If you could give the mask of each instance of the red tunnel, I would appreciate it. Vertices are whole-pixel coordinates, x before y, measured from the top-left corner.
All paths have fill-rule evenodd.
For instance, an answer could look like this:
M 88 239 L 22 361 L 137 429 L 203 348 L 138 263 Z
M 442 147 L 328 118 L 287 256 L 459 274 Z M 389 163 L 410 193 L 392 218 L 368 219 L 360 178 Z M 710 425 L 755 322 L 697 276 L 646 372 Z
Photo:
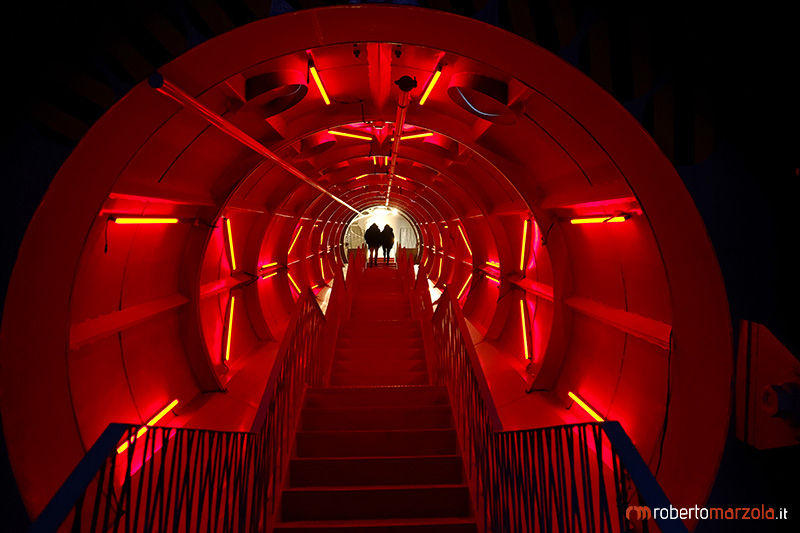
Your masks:
M 2 416 L 9 456 L 27 511 L 35 517 L 109 422 L 144 423 L 177 399 L 164 425 L 243 431 L 250 426 L 272 361 L 299 293 L 307 288 L 325 290 L 350 249 L 361 246 L 359 221 L 392 220 L 405 225 L 401 245 L 415 249 L 419 266 L 440 289 L 456 290 L 505 426 L 530 429 L 592 419 L 567 394 L 578 395 L 603 418 L 620 421 L 675 506 L 690 507 L 708 498 L 729 430 L 732 328 L 723 277 L 703 222 L 676 169 L 639 123 L 611 96 L 569 64 L 527 40 L 479 22 L 443 12 L 391 6 L 356 6 L 303 11 L 251 23 L 201 44 L 159 69 L 159 76 L 135 86 L 92 127 L 59 170 L 27 230 L 11 277 L 2 322 Z M 405 75 L 417 83 L 407 94 L 395 83 Z

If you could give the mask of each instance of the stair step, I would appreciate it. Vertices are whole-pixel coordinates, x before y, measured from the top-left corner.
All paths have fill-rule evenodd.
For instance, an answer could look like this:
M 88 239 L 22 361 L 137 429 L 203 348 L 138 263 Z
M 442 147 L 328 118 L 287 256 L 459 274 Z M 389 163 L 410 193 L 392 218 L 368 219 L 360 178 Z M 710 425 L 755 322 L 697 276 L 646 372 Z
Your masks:
M 273 532 L 278 533 L 287 532 L 296 533 L 432 533 L 478 533 L 477 525 L 473 519 L 465 518 L 448 517 L 447 518 L 407 519 L 375 520 L 343 521 L 303 521 L 276 524 Z
M 407 359 L 375 359 L 353 360 L 344 360 L 340 359 L 334 362 L 334 372 L 350 372 L 357 373 L 361 372 L 372 373 L 417 372 L 423 372 L 427 370 L 427 366 L 424 358 L 411 358 Z
M 295 458 L 290 460 L 290 487 L 300 487 L 386 485 L 457 484 L 463 483 L 462 457 L 458 455 L 445 456 L 378 457 L 356 458 Z
M 360 320 L 374 319 L 376 315 L 387 321 L 392 321 L 400 319 L 411 319 L 412 315 L 410 309 L 393 309 L 389 310 L 383 309 L 379 309 L 374 306 L 365 306 L 361 307 L 353 305 L 350 315 L 351 320 L 362 321 Z
M 288 488 L 283 491 L 281 506 L 283 521 L 302 520 L 325 520 L 411 518 L 442 517 L 468 517 L 470 513 L 470 497 L 468 489 L 465 485 L 414 485 L 398 487 L 372 486 L 358 487 L 304 488 Z
M 345 333 L 354 332 L 361 334 L 366 331 L 368 331 L 375 327 L 381 327 L 388 328 L 390 327 L 411 329 L 420 333 L 420 324 L 419 320 L 410 319 L 393 321 L 390 323 L 384 320 L 377 320 L 371 317 L 371 319 L 360 321 L 349 321 L 343 322 L 340 326 L 340 330 Z
M 380 406 L 419 405 L 449 405 L 446 387 L 414 386 L 411 387 L 350 388 L 310 389 L 306 392 L 305 406 L 310 408 L 319 407 Z
M 429 384 L 427 372 L 383 373 L 363 373 L 341 372 L 332 372 L 330 382 L 331 386 L 370 386 L 393 385 L 425 385 Z
M 301 414 L 300 429 L 306 431 L 345 430 L 417 429 L 452 428 L 452 419 L 450 407 L 446 405 L 439 406 L 359 407 L 351 407 L 303 409 Z
M 425 429 L 419 430 L 342 431 L 298 431 L 296 441 L 296 457 L 368 457 L 450 455 L 460 453 L 455 429 Z
M 391 346 L 394 348 L 423 348 L 423 340 L 421 334 L 405 336 L 393 333 L 374 339 L 367 339 L 353 335 L 345 337 L 339 337 L 337 340 L 337 347 L 342 348 L 357 348 L 372 347 L 376 340 L 384 338 L 391 338 Z
M 396 348 L 383 349 L 376 347 L 362 347 L 358 348 L 337 348 L 335 352 L 334 361 L 371 361 L 412 360 L 424 359 L 424 350 L 421 348 Z

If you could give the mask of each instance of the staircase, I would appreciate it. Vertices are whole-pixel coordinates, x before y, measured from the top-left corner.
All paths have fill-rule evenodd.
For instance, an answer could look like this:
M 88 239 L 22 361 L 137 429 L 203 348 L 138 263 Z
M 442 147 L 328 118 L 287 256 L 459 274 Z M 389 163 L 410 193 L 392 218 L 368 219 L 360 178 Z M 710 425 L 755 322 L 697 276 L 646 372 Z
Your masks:
M 342 323 L 337 343 L 329 388 L 310 388 L 306 395 L 297 432 L 287 483 L 282 492 L 280 518 L 274 532 L 340 533 L 355 532 L 426 533 L 476 533 L 477 529 L 446 389 L 429 385 L 420 321 L 412 319 L 409 302 L 396 269 L 380 265 L 366 270 L 358 293 L 353 300 L 350 320 Z

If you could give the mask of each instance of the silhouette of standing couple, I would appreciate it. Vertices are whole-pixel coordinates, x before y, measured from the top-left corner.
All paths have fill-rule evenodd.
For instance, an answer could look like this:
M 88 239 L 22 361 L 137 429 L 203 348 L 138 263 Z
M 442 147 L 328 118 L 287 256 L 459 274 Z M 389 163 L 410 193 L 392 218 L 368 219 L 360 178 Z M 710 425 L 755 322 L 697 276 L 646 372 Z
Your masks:
M 365 240 L 369 249 L 369 266 L 377 265 L 377 252 L 378 248 L 383 248 L 384 262 L 388 263 L 390 252 L 394 245 L 394 233 L 392 228 L 387 223 L 381 232 L 377 224 L 373 223 L 367 230 L 364 235 Z

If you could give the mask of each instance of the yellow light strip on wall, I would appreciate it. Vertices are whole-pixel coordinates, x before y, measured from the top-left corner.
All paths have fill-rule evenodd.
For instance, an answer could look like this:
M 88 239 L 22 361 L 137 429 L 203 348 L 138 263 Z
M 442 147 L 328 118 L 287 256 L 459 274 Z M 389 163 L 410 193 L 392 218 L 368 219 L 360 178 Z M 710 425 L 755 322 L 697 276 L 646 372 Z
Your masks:
M 309 70 L 319 90 L 322 97 L 326 104 L 326 105 L 330 105 L 331 102 L 322 83 L 315 66 L 310 66 Z
M 522 325 L 522 330 L 524 349 L 525 360 L 531 359 L 530 358 L 528 343 L 527 328 L 525 308 L 524 304 L 525 302 L 524 298 L 520 300 L 521 321 Z
M 328 130 L 328 133 L 336 136 L 340 136 L 358 139 L 371 141 L 372 137 L 361 135 L 333 130 Z
M 607 223 L 612 222 L 614 223 L 627 221 L 628 217 L 622 216 L 611 216 L 609 217 L 592 217 L 571 219 L 570 222 L 572 224 L 584 224 L 603 223 Z
M 590 407 L 585 402 L 572 392 L 568 392 L 568 396 L 572 399 L 582 408 L 595 420 L 599 422 L 604 422 L 604 419 L 601 417 Z
M 232 332 L 232 326 L 234 313 L 235 297 L 231 295 L 230 303 L 230 307 L 228 319 L 228 324 L 226 341 L 225 356 L 225 360 L 228 361 L 230 357 L 230 353 Z
M 291 275 L 292 274 L 287 273 L 288 278 L 298 294 L 302 294 L 301 291 L 296 283 L 293 279 Z
M 137 438 L 142 436 L 147 430 L 149 426 L 152 426 L 159 421 L 179 403 L 179 399 L 175 399 L 152 418 L 148 421 L 146 425 L 138 430 L 137 434 L 128 441 L 125 442 L 117 448 L 117 453 L 119 454 L 125 451 L 129 446 L 129 444 L 134 442 Z
M 293 248 L 299 236 L 299 235 L 303 228 L 301 225 L 298 230 L 293 239 L 287 254 L 291 254 Z
M 158 218 L 136 217 L 113 217 L 113 222 L 117 224 L 173 224 L 179 221 L 177 218 Z
M 458 295 L 457 300 L 461 298 L 468 286 L 472 278 L 472 274 L 470 274 L 466 282 L 462 288 Z
M 525 262 L 527 247 L 527 238 L 528 222 L 526 219 L 523 223 L 523 229 L 522 244 L 520 260 L 520 265 L 519 269 L 524 275 L 525 271 Z
M 231 270 L 234 271 L 236 270 L 236 264 L 233 243 L 233 239 L 230 219 L 226 218 L 226 226 L 228 238 L 230 252 L 231 264 Z
M 465 244 L 467 247 L 470 254 L 471 257 L 472 255 L 471 249 L 470 247 L 464 232 L 461 226 L 459 224 L 459 230 L 461 234 Z
M 428 98 L 431 92 L 439 79 L 441 75 L 441 70 L 437 70 L 434 74 L 424 92 L 422 97 L 419 102 L 419 105 L 424 105 Z

